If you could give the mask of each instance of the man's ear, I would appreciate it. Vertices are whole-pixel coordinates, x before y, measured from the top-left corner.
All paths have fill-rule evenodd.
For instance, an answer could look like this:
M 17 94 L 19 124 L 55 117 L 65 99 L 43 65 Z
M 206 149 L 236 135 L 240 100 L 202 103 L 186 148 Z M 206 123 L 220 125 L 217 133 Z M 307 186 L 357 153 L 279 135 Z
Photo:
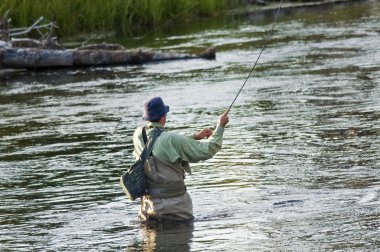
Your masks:
M 165 125 L 166 121 L 166 115 L 165 115 L 161 117 L 159 121 L 160 124 Z

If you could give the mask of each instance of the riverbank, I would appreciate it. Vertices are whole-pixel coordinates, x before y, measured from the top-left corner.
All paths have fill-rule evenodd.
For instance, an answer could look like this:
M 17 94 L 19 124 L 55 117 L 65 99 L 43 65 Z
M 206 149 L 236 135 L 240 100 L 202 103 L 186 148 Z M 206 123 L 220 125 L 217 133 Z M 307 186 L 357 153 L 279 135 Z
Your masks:
M 105 2 L 101 0 L 87 0 L 77 1 L 73 0 L 61 1 L 57 0 L 45 1 L 41 0 L 29 1 L 20 1 L 4 0 L 0 5 L 0 15 L 2 16 L 9 10 L 8 18 L 12 18 L 11 28 L 26 27 L 30 26 L 35 20 L 42 16 L 57 23 L 58 27 L 55 31 L 57 36 L 61 38 L 68 37 L 79 34 L 94 33 L 106 33 L 115 32 L 133 35 L 137 31 L 144 29 L 154 29 L 164 24 L 170 26 L 170 22 L 183 23 L 188 23 L 195 19 L 206 18 L 223 15 L 236 15 L 274 9 L 278 7 L 279 1 L 262 1 L 261 4 L 252 4 L 245 0 L 197 0 L 155 1 L 143 0 L 139 1 L 127 0 L 110 0 Z M 283 2 L 282 9 L 345 2 L 350 0 L 324 0 L 320 1 L 299 1 Z
M 98 32 L 108 32 L 111 30 L 120 30 L 126 32 L 132 32 L 136 28 L 144 26 L 156 26 L 170 19 L 175 18 L 177 22 L 184 22 L 193 16 L 207 16 L 224 12 L 227 8 L 227 1 L 223 0 L 169 0 L 163 1 L 141 0 L 137 1 L 131 0 L 83 0 L 79 1 L 73 0 L 53 0 L 47 1 L 43 0 L 25 1 L 3 0 L 0 6 L 0 15 L 4 15 L 9 10 L 9 18 L 12 18 L 12 27 L 24 27 L 28 26 L 41 16 L 55 22 L 60 28 L 56 31 L 59 36 L 71 36 L 79 33 Z
M 255 4 L 251 4 L 246 1 L 245 0 L 244 4 L 240 3 L 236 8 L 232 8 L 223 15 L 246 15 L 250 14 L 251 16 L 255 16 L 259 12 L 269 12 L 276 11 L 279 6 L 279 2 L 267 2 L 264 6 Z M 330 4 L 338 4 L 347 2 L 351 2 L 348 0 L 325 0 L 323 1 L 297 2 L 288 2 L 282 3 L 282 10 L 305 7 L 313 7 L 325 5 Z M 114 36 L 114 31 L 108 31 L 104 33 L 95 30 L 91 33 L 87 33 L 82 39 L 79 39 L 79 41 L 86 41 L 86 37 L 93 39 L 92 35 L 96 33 L 101 34 L 103 41 L 107 39 L 105 34 L 109 34 L 109 36 Z M 70 43 L 78 45 L 78 37 L 72 41 L 73 37 L 72 36 L 71 42 L 65 43 L 65 47 L 69 47 Z M 6 73 L 0 69 L 0 76 L 9 74 L 8 69 Z M 168 21 L 167 20 L 168 25 L 175 20 L 173 19 Z M 129 37 L 133 37 L 133 34 L 130 34 Z M 365 1 L 363 0 L 355 0 L 358 1 Z M 211 18 L 209 17 L 201 17 L 204 18 Z M 146 26 L 145 29 L 149 29 Z M 65 38 L 66 40 L 69 36 Z M 101 41 L 99 39 L 94 39 Z

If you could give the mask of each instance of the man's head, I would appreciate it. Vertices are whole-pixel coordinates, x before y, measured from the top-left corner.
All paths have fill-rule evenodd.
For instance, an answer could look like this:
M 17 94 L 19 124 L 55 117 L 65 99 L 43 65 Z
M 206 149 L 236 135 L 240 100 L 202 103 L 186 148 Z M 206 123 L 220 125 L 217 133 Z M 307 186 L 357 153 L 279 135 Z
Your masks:
M 169 111 L 169 106 L 165 105 L 160 97 L 155 97 L 145 102 L 144 107 L 144 111 L 143 120 L 154 122 L 158 122 L 161 118 L 166 116 L 166 115 Z

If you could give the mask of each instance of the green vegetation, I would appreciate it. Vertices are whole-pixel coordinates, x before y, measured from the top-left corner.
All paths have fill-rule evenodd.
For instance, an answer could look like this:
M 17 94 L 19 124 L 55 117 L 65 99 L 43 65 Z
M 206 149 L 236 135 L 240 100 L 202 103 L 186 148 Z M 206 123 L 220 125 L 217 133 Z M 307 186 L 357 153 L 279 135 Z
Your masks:
M 191 18 L 207 16 L 211 16 L 223 13 L 227 10 L 227 4 L 238 1 L 216 0 L 79 0 L 1 0 L 0 5 L 0 15 L 3 15 L 7 10 L 11 11 L 9 16 L 12 20 L 11 27 L 23 27 L 30 26 L 38 17 L 43 16 L 50 20 L 55 20 L 59 27 L 58 31 L 58 35 L 72 35 L 80 33 L 116 30 L 132 31 L 142 26 L 155 26 L 175 17 L 176 22 L 185 22 Z

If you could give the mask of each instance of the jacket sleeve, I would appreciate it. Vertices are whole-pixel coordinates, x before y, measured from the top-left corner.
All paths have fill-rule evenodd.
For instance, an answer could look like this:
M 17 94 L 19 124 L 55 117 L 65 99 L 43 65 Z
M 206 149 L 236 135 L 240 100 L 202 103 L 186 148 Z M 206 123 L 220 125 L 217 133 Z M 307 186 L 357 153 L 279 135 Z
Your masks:
M 212 135 L 206 140 L 198 141 L 192 138 L 176 134 L 172 139 L 172 145 L 178 154 L 178 159 L 182 161 L 190 162 L 190 163 L 208 159 L 214 156 L 217 152 L 221 150 L 222 146 L 222 138 L 224 131 L 224 127 L 218 126 Z

